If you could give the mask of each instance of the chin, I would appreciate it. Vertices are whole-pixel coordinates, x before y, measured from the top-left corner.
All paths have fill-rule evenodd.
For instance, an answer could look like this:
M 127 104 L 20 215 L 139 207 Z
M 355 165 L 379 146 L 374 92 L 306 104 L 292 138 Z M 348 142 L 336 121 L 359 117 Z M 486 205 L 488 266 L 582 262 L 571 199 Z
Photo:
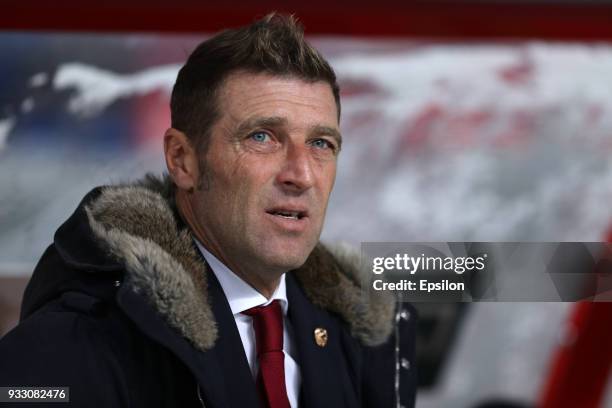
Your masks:
M 261 255 L 265 263 L 276 268 L 283 269 L 287 271 L 301 267 L 306 261 L 306 260 L 314 248 L 315 244 L 309 245 L 288 245 L 285 243 L 278 246 L 269 244 L 264 246 L 264 253 Z

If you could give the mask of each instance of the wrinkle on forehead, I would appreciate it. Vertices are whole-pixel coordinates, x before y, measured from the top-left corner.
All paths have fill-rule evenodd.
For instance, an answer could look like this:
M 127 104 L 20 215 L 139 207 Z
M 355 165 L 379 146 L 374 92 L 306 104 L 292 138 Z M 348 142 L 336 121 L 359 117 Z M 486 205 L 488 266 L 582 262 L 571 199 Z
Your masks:
M 231 75 L 225 80 L 219 96 L 221 116 L 227 115 L 233 121 L 241 122 L 251 116 L 259 115 L 263 117 L 286 117 L 294 121 L 302 119 L 303 108 L 324 119 L 326 123 L 313 123 L 309 124 L 336 128 L 338 124 L 337 119 L 337 109 L 335 101 L 330 85 L 325 82 L 309 82 L 293 77 L 285 77 L 266 74 L 257 74 L 241 72 Z M 287 117 L 292 113 L 297 117 Z M 301 115 L 295 115 L 298 111 Z

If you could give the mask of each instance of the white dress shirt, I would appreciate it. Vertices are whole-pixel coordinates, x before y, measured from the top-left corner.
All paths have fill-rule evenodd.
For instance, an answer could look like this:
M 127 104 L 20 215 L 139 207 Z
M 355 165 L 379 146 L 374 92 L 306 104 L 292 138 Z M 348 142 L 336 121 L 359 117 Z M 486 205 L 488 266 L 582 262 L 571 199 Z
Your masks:
M 296 354 L 292 339 L 293 338 L 290 323 L 287 317 L 288 303 L 286 292 L 285 274 L 281 275 L 280 283 L 270 299 L 268 299 L 239 277 L 213 255 L 203 247 L 199 241 L 194 238 L 195 242 L 214 273 L 222 288 L 228 301 L 236 323 L 252 375 L 255 380 L 258 372 L 258 364 L 256 350 L 255 334 L 252 322 L 252 317 L 242 314 L 242 312 L 256 306 L 266 306 L 274 300 L 279 300 L 283 314 L 283 346 L 285 374 L 285 380 L 288 397 L 291 407 L 298 407 L 298 402 L 301 379 L 300 371 L 295 359 Z

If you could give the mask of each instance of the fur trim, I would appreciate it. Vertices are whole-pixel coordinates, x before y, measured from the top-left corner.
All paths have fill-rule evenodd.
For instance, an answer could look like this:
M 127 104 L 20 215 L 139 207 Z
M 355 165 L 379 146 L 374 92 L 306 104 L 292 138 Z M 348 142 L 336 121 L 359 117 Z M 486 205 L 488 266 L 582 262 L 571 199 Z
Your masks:
M 176 329 L 196 347 L 202 351 L 213 347 L 218 335 L 216 323 L 207 296 L 206 277 L 207 267 L 197 253 L 188 229 L 178 229 L 173 209 L 172 183 L 167 176 L 162 180 L 149 176 L 143 180 L 133 185 L 106 187 L 97 199 L 85 208 L 94 234 L 105 244 L 111 254 L 125 264 L 127 272 L 125 281 L 133 290 L 146 296 L 170 325 Z M 353 335 L 366 345 L 377 345 L 383 343 L 391 333 L 393 328 L 394 300 L 385 293 L 373 292 L 367 294 L 362 291 L 359 258 L 344 251 L 332 252 L 319 243 L 302 267 L 294 271 L 307 296 L 314 304 L 337 314 L 347 322 Z
M 86 208 L 90 225 L 95 234 L 106 244 L 112 255 L 125 263 L 127 273 L 125 283 L 131 286 L 133 290 L 146 296 L 170 325 L 176 329 L 200 350 L 205 350 L 213 347 L 217 337 L 217 327 L 211 308 L 207 301 L 207 291 L 205 275 L 206 267 L 194 250 L 191 238 L 187 230 L 178 231 L 174 217 L 169 205 L 158 193 L 142 187 L 106 187 L 99 198 Z

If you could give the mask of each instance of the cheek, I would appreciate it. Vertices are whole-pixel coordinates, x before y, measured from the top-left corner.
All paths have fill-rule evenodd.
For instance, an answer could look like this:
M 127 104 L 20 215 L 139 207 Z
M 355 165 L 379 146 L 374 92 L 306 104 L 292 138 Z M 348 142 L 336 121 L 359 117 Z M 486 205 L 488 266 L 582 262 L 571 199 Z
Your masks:
M 270 156 L 262 157 L 257 156 L 255 157 L 249 157 L 249 160 L 245 160 L 241 165 L 237 167 L 236 171 L 234 175 L 236 187 L 238 193 L 249 197 L 249 201 L 257 200 L 262 197 L 267 193 L 267 189 L 270 184 L 273 184 L 274 176 L 278 171 L 275 161 Z
M 336 170 L 336 162 L 327 164 L 322 170 L 321 183 L 321 190 L 325 197 L 329 197 L 333 188 L 335 182 Z
M 220 160 L 221 155 L 215 159 L 210 168 L 210 175 L 211 193 L 227 204 L 239 201 L 241 194 L 244 194 L 247 187 L 247 181 L 244 174 L 244 170 L 239 161 L 234 158 L 225 156 L 225 160 Z M 234 208 L 232 203 L 231 207 Z
M 228 188 L 227 187 L 228 200 L 231 204 L 233 213 L 244 222 L 250 217 L 255 216 L 262 211 L 262 207 L 265 201 L 266 191 L 266 179 L 262 171 L 262 166 L 258 167 L 249 167 L 245 165 L 239 167 L 230 180 L 227 180 Z

